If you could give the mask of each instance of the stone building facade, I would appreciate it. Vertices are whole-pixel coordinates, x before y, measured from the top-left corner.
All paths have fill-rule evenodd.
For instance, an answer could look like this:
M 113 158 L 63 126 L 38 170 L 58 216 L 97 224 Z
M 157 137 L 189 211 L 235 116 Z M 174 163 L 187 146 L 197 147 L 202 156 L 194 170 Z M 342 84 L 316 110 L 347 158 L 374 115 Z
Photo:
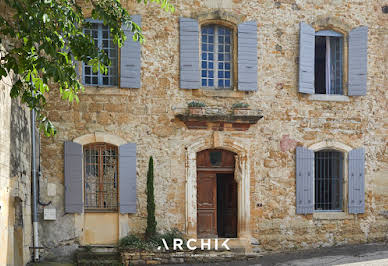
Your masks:
M 248 252 L 262 250 L 286 250 L 385 240 L 388 222 L 384 214 L 388 210 L 387 103 L 387 15 L 380 11 L 385 1 L 265 0 L 222 0 L 192 1 L 175 1 L 176 12 L 170 15 L 151 4 L 145 8 L 134 1 L 124 2 L 131 14 L 141 15 L 141 24 L 146 41 L 141 47 L 139 80 L 133 75 L 113 86 L 87 86 L 78 104 L 69 104 L 60 100 L 56 94 L 50 96 L 48 115 L 59 131 L 55 138 L 42 138 L 42 174 L 41 195 L 44 201 L 53 201 L 50 207 L 56 210 L 56 220 L 40 220 L 39 236 L 45 258 L 67 256 L 81 245 L 112 244 L 129 233 L 143 233 L 146 225 L 146 174 L 149 157 L 153 156 L 155 163 L 155 190 L 157 227 L 161 231 L 176 227 L 190 237 L 197 237 L 202 225 L 198 217 L 198 153 L 204 150 L 226 150 L 234 153 L 234 167 L 230 168 L 236 184 L 236 235 L 231 244 L 244 247 Z M 130 143 L 136 144 L 136 204 L 123 212 L 91 212 L 74 202 L 75 210 L 65 211 L 65 197 L 69 190 L 65 174 L 65 142 L 75 143 L 84 151 L 88 144 L 105 143 L 118 147 Z M 182 88 L 182 66 L 181 17 L 192 19 L 202 27 L 207 22 L 232 28 L 232 54 L 234 85 L 233 90 L 191 89 Z M 304 22 L 317 31 L 325 30 L 339 32 L 343 37 L 343 95 L 309 94 L 300 92 L 299 62 L 300 52 L 300 22 Z M 313 210 L 301 215 L 297 209 L 297 147 L 305 147 L 313 154 L 323 150 L 334 150 L 341 153 L 341 207 L 331 211 Z M 238 25 L 250 21 L 257 25 L 257 76 L 253 76 L 253 82 L 257 81 L 255 90 L 245 91 L 238 89 L 245 71 L 238 72 L 239 48 L 245 45 L 237 41 Z M 348 78 L 353 67 L 348 59 L 353 52 L 347 43 L 351 29 L 367 25 L 367 58 L 366 95 L 351 96 Z M 352 150 L 361 149 L 365 150 L 364 177 L 364 194 L 365 207 L 361 213 L 350 213 L 349 179 Z M 231 117 L 232 105 L 238 102 L 248 103 L 254 115 L 248 119 Z M 206 115 L 190 116 L 187 112 L 187 102 L 200 101 L 207 104 Z M 85 204 L 84 176 L 79 182 L 81 204 Z M 119 59 L 118 73 L 123 76 L 124 68 Z M 85 79 L 85 68 L 80 64 L 81 78 Z M 124 197 L 126 190 L 119 189 L 119 197 Z M 125 82 L 141 85 L 127 88 Z M 119 180 L 124 173 L 120 163 Z M 83 159 L 79 157 L 81 168 Z
M 0 80 L 0 159 L 0 233 L 0 244 L 1 248 L 0 257 L 0 265 L 23 265 L 30 261 L 30 248 L 32 244 L 31 201 L 31 128 L 30 112 L 27 108 L 22 106 L 17 99 L 11 99 L 9 95 L 12 82 L 11 75 Z

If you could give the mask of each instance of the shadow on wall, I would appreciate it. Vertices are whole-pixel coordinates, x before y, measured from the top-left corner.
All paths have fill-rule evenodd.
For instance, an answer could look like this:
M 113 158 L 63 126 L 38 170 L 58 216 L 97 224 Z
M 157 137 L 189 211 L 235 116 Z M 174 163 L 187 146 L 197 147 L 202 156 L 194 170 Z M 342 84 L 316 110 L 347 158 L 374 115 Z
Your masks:
M 20 100 L 16 99 L 11 99 L 10 127 L 9 173 L 10 183 L 9 212 L 8 224 L 9 228 L 8 245 L 7 262 L 10 265 L 24 265 L 30 260 L 30 253 L 27 247 L 31 246 L 31 221 L 30 217 L 31 173 L 31 138 L 29 109 L 21 105 Z

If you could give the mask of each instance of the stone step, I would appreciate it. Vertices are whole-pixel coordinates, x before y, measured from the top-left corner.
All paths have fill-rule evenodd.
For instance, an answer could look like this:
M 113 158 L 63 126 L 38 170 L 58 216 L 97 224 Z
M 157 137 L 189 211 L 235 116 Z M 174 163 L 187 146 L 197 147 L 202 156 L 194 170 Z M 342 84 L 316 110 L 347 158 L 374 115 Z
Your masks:
M 76 252 L 76 259 L 77 265 L 82 266 L 106 265 L 122 265 L 121 262 L 121 258 L 120 253 L 116 251 L 115 252 L 109 251 L 111 252 L 102 252 L 100 249 L 99 252 L 94 251 L 93 248 L 91 250 L 87 250 L 83 249 Z

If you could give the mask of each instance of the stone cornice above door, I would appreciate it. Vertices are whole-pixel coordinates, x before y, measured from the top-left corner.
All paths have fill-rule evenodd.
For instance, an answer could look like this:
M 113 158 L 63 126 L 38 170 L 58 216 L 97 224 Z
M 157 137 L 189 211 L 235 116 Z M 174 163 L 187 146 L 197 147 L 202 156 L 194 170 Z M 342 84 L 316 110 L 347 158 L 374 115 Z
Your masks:
M 247 109 L 243 109 L 225 110 L 221 108 L 213 108 L 207 107 L 197 111 L 193 112 L 188 109 L 183 109 L 182 112 L 175 114 L 175 118 L 179 119 L 180 121 L 184 122 L 188 129 L 205 129 L 219 131 L 245 131 L 249 129 L 251 125 L 256 124 L 263 116 L 261 110 Z

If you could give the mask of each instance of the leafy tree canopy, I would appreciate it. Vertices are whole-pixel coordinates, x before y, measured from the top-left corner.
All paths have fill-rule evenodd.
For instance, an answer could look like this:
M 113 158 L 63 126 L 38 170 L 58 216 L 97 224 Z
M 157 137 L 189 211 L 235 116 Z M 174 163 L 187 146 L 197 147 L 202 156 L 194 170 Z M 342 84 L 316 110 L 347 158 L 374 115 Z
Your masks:
M 51 89 L 57 89 L 63 99 L 70 102 L 79 101 L 78 94 L 85 89 L 77 78 L 75 62 L 82 61 L 92 66 L 94 72 L 100 71 L 105 73 L 110 62 L 105 52 L 94 45 L 94 41 L 90 36 L 83 33 L 83 28 L 88 25 L 81 7 L 88 6 L 92 7 L 91 18 L 103 21 L 109 28 L 115 42 L 120 48 L 127 37 L 121 29 L 121 25 L 127 25 L 133 33 L 134 41 L 144 42 L 140 27 L 133 22 L 128 12 L 122 5 L 119 0 L 86 0 L 82 1 L 70 0 L 4 0 L 10 15 L 0 17 L 0 41 L 5 47 L 6 51 L 0 66 L 0 77 L 7 77 L 11 72 L 15 73 L 10 95 L 14 98 L 20 96 L 23 103 L 27 104 L 29 108 L 36 110 L 39 123 L 46 136 L 55 135 L 56 131 L 54 126 L 44 113 L 47 92 Z M 169 12 L 174 12 L 174 6 L 167 0 L 136 0 L 145 4 L 152 2 L 159 4 L 161 8 Z M 6 40 L 12 45 L 4 45 Z

